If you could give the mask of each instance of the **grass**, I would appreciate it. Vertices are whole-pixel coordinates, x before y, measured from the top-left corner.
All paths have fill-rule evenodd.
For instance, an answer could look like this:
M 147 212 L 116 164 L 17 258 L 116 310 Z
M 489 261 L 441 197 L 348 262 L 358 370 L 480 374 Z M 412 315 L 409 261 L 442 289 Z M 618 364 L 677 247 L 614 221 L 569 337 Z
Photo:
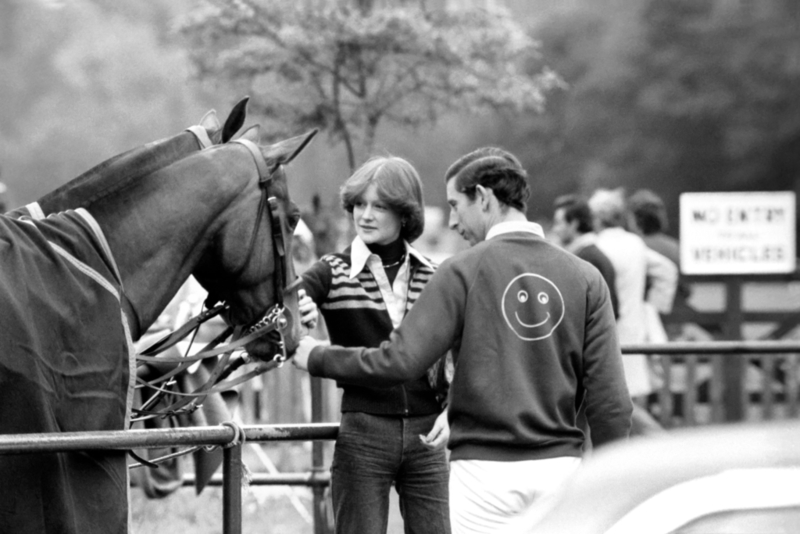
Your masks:
M 197 497 L 193 487 L 184 487 L 162 499 L 147 499 L 141 489 L 135 487 L 130 489 L 131 534 L 218 534 L 222 532 L 223 511 L 222 488 L 209 486 Z M 313 514 L 313 496 L 310 488 L 302 486 L 246 486 L 242 492 L 242 533 L 309 534 L 314 533 Z M 301 444 L 291 445 L 264 445 L 263 449 L 281 472 L 301 472 L 310 470 L 310 448 Z M 390 514 L 387 534 L 403 534 L 403 525 L 396 492 L 392 489 L 390 499 Z M 263 466 L 263 460 L 245 446 L 243 459 L 248 468 L 254 471 Z M 191 472 L 190 462 L 185 471 Z
M 185 487 L 163 499 L 155 500 L 148 500 L 140 489 L 132 488 L 130 501 L 132 520 L 131 534 L 180 534 L 190 532 L 194 534 L 218 534 L 222 532 L 223 508 L 221 487 L 208 487 L 197 497 L 193 488 Z M 246 533 L 257 532 L 261 533 L 272 532 L 284 534 L 305 534 L 313 532 L 313 523 L 307 521 L 295 508 L 286 494 L 288 488 L 276 487 L 247 487 L 242 494 L 242 532 Z M 293 491 L 308 512 L 312 511 L 312 497 L 311 490 L 307 488 L 295 488 Z

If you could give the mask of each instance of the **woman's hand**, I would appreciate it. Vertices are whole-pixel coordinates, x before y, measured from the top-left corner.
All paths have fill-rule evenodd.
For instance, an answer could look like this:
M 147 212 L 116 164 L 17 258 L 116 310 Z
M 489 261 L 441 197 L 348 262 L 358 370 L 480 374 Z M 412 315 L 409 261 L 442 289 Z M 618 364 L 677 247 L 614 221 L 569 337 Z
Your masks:
M 450 432 L 446 409 L 445 409 L 437 418 L 430 432 L 426 435 L 420 435 L 420 439 L 424 447 L 433 450 L 442 450 L 447 444 Z
M 318 309 L 315 303 L 306 293 L 304 289 L 298 289 L 298 309 L 301 316 L 300 318 L 301 324 L 311 331 L 317 324 L 319 317 Z

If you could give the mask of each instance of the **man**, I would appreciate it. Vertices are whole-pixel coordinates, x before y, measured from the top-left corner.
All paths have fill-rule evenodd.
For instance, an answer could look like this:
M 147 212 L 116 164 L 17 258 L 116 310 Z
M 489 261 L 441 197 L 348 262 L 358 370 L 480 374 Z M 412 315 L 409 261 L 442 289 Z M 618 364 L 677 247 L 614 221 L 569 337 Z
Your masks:
M 579 465 L 585 437 L 575 421 L 578 408 L 584 401 L 595 447 L 628 436 L 632 408 L 623 373 L 609 291 L 598 270 L 545 240 L 540 226 L 527 221 L 525 214 L 529 192 L 524 169 L 514 155 L 496 148 L 483 148 L 463 156 L 450 167 L 445 176 L 451 226 L 473 246 L 443 262 L 390 340 L 373 349 L 319 346 L 313 339 L 303 338 L 293 362 L 313 375 L 369 386 L 389 386 L 418 378 L 451 347 L 455 366 L 448 408 L 450 432 L 450 507 L 453 533 L 527 531 L 549 496 Z
M 668 219 L 665 205 L 661 198 L 652 191 L 645 189 L 641 189 L 634 193 L 628 200 L 629 208 L 633 217 L 634 229 L 642 238 L 647 246 L 668 259 L 679 268 L 680 264 L 680 248 L 679 241 L 666 233 L 668 229 Z M 691 289 L 679 272 L 677 286 L 674 299 L 673 308 L 685 308 L 689 297 L 691 293 Z M 680 325 L 672 325 L 675 327 L 671 333 L 670 339 L 680 336 Z
M 597 189 L 588 202 L 593 214 L 598 235 L 597 245 L 613 264 L 616 274 L 616 285 L 619 302 L 619 316 L 617 322 L 619 339 L 622 344 L 639 344 L 651 342 L 648 332 L 654 330 L 648 323 L 653 317 L 658 321 L 656 311 L 667 314 L 671 309 L 677 283 L 677 267 L 667 258 L 647 247 L 641 237 L 627 230 L 629 216 L 623 189 Z M 659 424 L 643 409 L 647 404 L 647 396 L 656 389 L 647 356 L 628 354 L 623 359 L 628 388 L 639 409 L 634 412 L 633 434 L 644 434 L 660 430 Z
M 564 248 L 584 260 L 595 266 L 600 272 L 609 287 L 615 317 L 618 317 L 618 303 L 617 299 L 614 268 L 607 256 L 596 246 L 597 236 L 594 230 L 592 213 L 586 201 L 573 195 L 564 195 L 557 198 L 554 204 L 554 212 L 552 230 Z

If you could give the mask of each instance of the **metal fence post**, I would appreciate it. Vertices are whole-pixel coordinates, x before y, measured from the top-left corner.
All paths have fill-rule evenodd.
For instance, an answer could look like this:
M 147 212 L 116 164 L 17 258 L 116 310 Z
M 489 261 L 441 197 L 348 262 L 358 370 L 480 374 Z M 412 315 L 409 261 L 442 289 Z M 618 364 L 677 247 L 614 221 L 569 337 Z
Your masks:
M 725 407 L 725 421 L 730 422 L 743 421 L 746 416 L 746 406 L 744 381 L 747 360 L 747 356 L 735 358 L 726 358 L 722 360 L 723 399 Z M 743 340 L 742 329 L 743 320 L 742 301 L 742 280 L 738 278 L 730 278 L 726 284 L 726 322 L 724 326 L 725 337 L 729 340 Z
M 325 488 L 320 485 L 314 485 L 312 491 L 313 491 L 314 523 L 314 534 L 329 534 L 327 509 L 325 501 Z M 322 379 L 312 376 L 310 385 L 312 400 L 312 423 L 320 423 L 323 417 L 323 402 Z M 323 441 L 312 441 L 312 476 L 316 476 L 325 471 Z
M 242 451 L 242 442 L 223 449 L 223 534 L 242 534 L 242 478 L 243 474 Z

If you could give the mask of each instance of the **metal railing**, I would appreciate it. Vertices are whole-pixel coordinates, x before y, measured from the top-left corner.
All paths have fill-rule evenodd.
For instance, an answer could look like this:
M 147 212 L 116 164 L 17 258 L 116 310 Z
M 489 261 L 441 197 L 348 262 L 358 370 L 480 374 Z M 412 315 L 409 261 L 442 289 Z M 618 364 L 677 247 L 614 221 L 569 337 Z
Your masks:
M 222 475 L 223 483 L 223 534 L 238 534 L 242 532 L 242 445 L 247 442 L 302 441 L 333 440 L 337 436 L 339 425 L 334 423 L 320 423 L 307 425 L 241 425 L 239 430 L 231 426 L 205 427 L 189 427 L 177 429 L 160 429 L 115 431 L 69 432 L 54 434 L 34 433 L 30 434 L 0 435 L 0 454 L 25 454 L 107 450 L 125 450 L 174 446 L 218 445 L 224 447 Z M 309 474 L 311 486 L 315 484 L 315 474 Z
M 321 532 L 323 518 L 320 504 L 322 491 L 330 482 L 329 474 L 322 469 L 320 442 L 337 438 L 339 423 L 313 423 L 300 425 L 252 425 L 139 430 L 117 431 L 77 432 L 53 434 L 32 434 L 0 435 L 0 454 L 26 454 L 102 450 L 124 450 L 181 446 L 215 445 L 224 447 L 222 476 L 216 475 L 210 483 L 223 485 L 223 534 L 238 534 L 242 532 L 242 446 L 246 442 L 314 441 L 312 472 L 306 473 L 289 473 L 273 475 L 255 474 L 249 482 L 254 485 L 265 484 L 307 485 L 315 491 L 315 532 Z M 724 341 L 720 342 L 672 342 L 664 344 L 632 345 L 623 347 L 623 354 L 646 354 L 666 356 L 667 361 L 673 356 L 698 358 L 704 355 L 717 358 L 738 356 L 792 354 L 793 366 L 787 374 L 785 400 L 796 407 L 798 402 L 797 367 L 800 341 Z M 665 397 L 669 395 L 668 381 L 661 393 Z
M 659 386 L 657 408 L 659 421 L 664 427 L 691 426 L 704 422 L 716 423 L 746 420 L 752 415 L 754 406 L 746 384 L 749 366 L 760 370 L 760 382 L 757 396 L 762 420 L 775 418 L 777 400 L 781 401 L 785 417 L 796 418 L 800 413 L 800 341 L 794 340 L 754 341 L 734 340 L 701 342 L 670 342 L 662 344 L 625 345 L 622 349 L 623 354 L 645 354 L 658 356 L 657 366 L 663 383 Z M 708 407 L 709 416 L 698 422 L 697 413 L 701 391 L 707 398 L 703 404 Z M 698 370 L 703 364 L 712 370 L 702 386 L 698 380 Z M 676 395 L 674 382 L 676 369 L 681 371 L 682 379 L 680 394 Z M 680 423 L 675 423 L 675 413 L 680 414 Z

